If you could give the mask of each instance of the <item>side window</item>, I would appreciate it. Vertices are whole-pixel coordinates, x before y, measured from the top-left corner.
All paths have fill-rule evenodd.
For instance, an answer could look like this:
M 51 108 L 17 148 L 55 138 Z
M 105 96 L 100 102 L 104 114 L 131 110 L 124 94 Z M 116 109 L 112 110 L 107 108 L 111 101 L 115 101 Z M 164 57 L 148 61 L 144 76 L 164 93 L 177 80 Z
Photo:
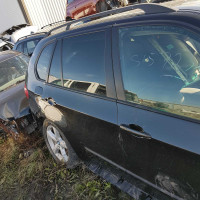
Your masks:
M 18 52 L 22 52 L 23 54 L 23 43 L 22 43 L 18 44 L 18 45 L 16 49 Z
M 61 47 L 61 41 L 58 41 L 55 49 L 51 65 L 49 76 L 48 82 L 52 84 L 58 85 L 62 86 L 61 77 L 61 51 L 60 53 Z
M 123 81 L 126 100 L 132 102 L 167 112 L 196 119 L 200 119 L 200 41 L 199 36 L 186 29 L 170 26 L 145 26 L 143 27 L 125 28 L 119 29 L 119 36 L 120 58 Z
M 34 40 L 28 41 L 24 43 L 24 54 L 29 55 L 27 56 L 31 56 L 35 48 L 39 41 L 39 39 Z
M 37 73 L 40 79 L 45 80 L 47 79 L 48 69 L 50 64 L 53 51 L 54 49 L 55 43 L 56 42 L 52 43 L 46 46 L 43 50 L 39 58 L 37 65 Z
M 106 96 L 106 91 L 105 68 L 105 32 L 99 32 L 95 33 L 83 35 L 65 39 L 63 41 L 63 53 L 62 57 L 63 71 L 63 76 L 64 86 L 75 90 L 86 91 L 84 92 L 95 93 L 101 95 Z

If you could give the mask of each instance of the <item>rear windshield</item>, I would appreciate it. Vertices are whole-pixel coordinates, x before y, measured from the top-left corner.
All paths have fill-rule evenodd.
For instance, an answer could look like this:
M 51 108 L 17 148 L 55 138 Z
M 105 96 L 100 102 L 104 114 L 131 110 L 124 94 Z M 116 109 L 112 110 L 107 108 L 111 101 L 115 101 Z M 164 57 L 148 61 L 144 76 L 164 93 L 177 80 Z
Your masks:
M 23 55 L 18 55 L 20 56 L 13 57 L 2 62 L 0 62 L 0 92 L 25 80 L 25 77 L 26 71 L 28 67 L 29 58 Z

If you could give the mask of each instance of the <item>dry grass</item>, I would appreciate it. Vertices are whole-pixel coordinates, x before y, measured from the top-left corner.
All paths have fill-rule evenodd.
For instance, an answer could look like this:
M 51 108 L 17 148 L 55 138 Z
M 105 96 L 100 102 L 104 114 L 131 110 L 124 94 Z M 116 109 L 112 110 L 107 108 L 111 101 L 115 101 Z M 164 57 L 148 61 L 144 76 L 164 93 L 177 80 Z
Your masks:
M 16 140 L 9 138 L 6 141 L 1 139 L 0 140 L 0 199 L 17 200 L 27 199 L 32 200 L 37 199 L 37 200 L 72 199 L 76 200 L 89 199 L 102 199 L 106 200 L 119 199 L 127 200 L 132 198 L 117 189 L 109 183 L 99 178 L 83 166 L 72 170 L 68 170 L 62 165 L 57 165 L 49 154 L 42 138 L 37 135 L 33 136 L 22 136 Z

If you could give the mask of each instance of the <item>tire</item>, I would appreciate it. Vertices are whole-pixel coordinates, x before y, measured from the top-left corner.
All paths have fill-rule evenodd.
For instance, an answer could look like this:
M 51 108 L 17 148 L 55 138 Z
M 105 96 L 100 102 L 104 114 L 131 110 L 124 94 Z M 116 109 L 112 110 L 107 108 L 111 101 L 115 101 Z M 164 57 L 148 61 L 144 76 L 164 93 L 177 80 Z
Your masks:
M 46 119 L 43 124 L 43 135 L 47 146 L 49 151 L 57 163 L 62 163 L 66 164 L 67 168 L 71 169 L 76 167 L 79 163 L 79 161 L 78 157 L 68 141 L 65 136 L 59 128 L 51 121 L 47 119 Z

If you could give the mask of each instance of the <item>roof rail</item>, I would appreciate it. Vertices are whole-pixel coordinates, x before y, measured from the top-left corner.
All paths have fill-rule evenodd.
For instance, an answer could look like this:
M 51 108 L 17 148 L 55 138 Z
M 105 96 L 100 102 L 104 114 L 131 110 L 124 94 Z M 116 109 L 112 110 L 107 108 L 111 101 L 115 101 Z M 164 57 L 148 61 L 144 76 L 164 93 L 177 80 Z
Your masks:
M 65 26 L 66 26 L 66 30 L 69 30 L 70 26 L 73 24 L 80 22 L 85 23 L 98 19 L 106 17 L 110 15 L 118 14 L 124 12 L 130 11 L 138 9 L 142 10 L 146 13 L 144 14 L 152 14 L 163 13 L 167 13 L 176 12 L 176 10 L 171 8 L 166 7 L 158 4 L 148 3 L 145 3 L 141 4 L 136 4 L 129 6 L 124 7 L 106 11 L 92 15 L 68 22 L 67 23 L 52 29 L 46 34 L 49 35 L 54 31 Z
M 63 22 L 66 20 L 62 20 L 60 21 L 54 22 L 46 25 L 40 28 L 43 29 L 48 26 L 51 26 L 58 23 Z
M 32 36 L 43 34 L 47 34 L 49 32 L 39 32 L 35 33 L 28 35 L 22 37 L 17 40 L 17 42 L 21 40 L 29 37 Z

